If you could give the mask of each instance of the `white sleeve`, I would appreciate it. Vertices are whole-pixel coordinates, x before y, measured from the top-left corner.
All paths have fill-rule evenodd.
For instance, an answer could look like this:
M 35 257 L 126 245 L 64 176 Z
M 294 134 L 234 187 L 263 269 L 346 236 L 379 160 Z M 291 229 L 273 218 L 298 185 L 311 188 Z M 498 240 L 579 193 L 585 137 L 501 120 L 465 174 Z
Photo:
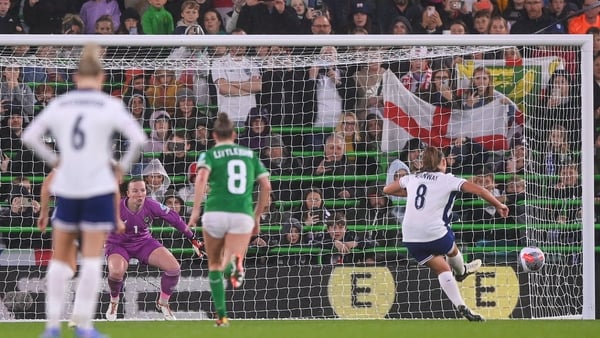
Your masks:
M 121 158 L 119 165 L 124 172 L 128 171 L 131 165 L 141 151 L 143 146 L 147 139 L 147 137 L 143 130 L 137 121 L 136 122 L 127 110 L 122 102 L 118 102 L 117 106 L 115 110 L 117 113 L 117 119 L 115 119 L 117 129 L 129 140 L 129 146 L 127 151 Z
M 223 68 L 223 64 L 222 60 L 216 60 L 213 62 L 212 69 L 212 73 L 213 81 L 216 85 L 216 83 L 218 79 L 222 79 L 227 80 L 227 77 L 225 73 L 225 69 Z

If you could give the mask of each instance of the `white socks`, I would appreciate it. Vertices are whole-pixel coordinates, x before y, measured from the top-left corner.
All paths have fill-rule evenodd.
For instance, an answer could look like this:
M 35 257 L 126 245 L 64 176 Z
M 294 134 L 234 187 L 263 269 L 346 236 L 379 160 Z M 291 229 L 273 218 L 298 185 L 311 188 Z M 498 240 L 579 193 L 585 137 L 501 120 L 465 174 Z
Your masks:
M 450 266 L 453 270 L 454 272 L 457 276 L 462 275 L 465 273 L 465 263 L 461 252 L 459 251 L 457 255 L 453 257 L 447 256 L 447 261 Z
M 81 266 L 79 276 L 79 283 L 77 288 L 73 311 L 73 319 L 81 329 L 89 329 L 93 327 L 91 321 L 97 306 L 99 294 L 99 288 L 102 277 L 102 269 L 103 259 L 100 257 L 85 257 L 81 259 Z
M 46 280 L 47 286 L 45 303 L 46 309 L 46 318 L 47 316 L 46 328 L 59 328 L 61 316 L 64 306 L 67 287 L 70 279 L 74 276 L 74 272 L 67 263 L 57 260 L 51 260 L 49 264 L 46 276 Z
M 456 306 L 465 305 L 465 303 L 461 295 L 459 290 L 458 285 L 451 271 L 445 271 L 438 275 L 438 279 L 441 287 L 445 293 L 452 303 Z

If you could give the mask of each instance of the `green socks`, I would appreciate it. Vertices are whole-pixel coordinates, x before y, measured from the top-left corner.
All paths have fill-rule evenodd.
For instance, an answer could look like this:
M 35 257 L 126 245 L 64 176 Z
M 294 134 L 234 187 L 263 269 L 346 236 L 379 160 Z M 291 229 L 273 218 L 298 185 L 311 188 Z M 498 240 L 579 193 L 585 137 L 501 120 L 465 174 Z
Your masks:
M 211 291 L 212 298 L 219 318 L 222 318 L 227 316 L 225 301 L 225 291 L 223 281 L 223 272 L 219 271 L 209 271 L 208 275 Z

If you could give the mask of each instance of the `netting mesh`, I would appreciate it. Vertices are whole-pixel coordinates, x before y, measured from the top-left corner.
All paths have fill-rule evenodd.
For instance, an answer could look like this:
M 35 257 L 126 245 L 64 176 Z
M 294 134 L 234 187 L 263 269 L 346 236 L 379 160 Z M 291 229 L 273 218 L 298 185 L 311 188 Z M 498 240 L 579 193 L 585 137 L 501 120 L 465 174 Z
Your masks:
M 247 283 L 227 302 L 234 318 L 386 318 L 456 318 L 456 313 L 440 289 L 437 278 L 410 260 L 402 244 L 401 229 L 405 199 L 382 195 L 382 186 L 420 168 L 420 151 L 427 145 L 442 148 L 448 159 L 450 172 L 485 187 L 511 207 L 511 217 L 502 220 L 486 202 L 463 193 L 455 204 L 453 226 L 458 243 L 468 260 L 481 257 L 485 268 L 462 283 L 461 290 L 468 305 L 489 318 L 574 316 L 582 313 L 581 139 L 581 95 L 580 50 L 575 47 L 504 46 L 366 47 L 336 46 L 314 47 L 106 47 L 104 57 L 107 79 L 104 90 L 122 99 L 151 137 L 142 156 L 127 175 L 145 177 L 149 196 L 178 211 L 185 220 L 190 215 L 196 157 L 214 144 L 210 133 L 216 112 L 225 111 L 238 123 L 238 142 L 255 150 L 270 171 L 273 188 L 271 206 L 265 212 L 260 235 L 249 243 Z M 29 287 L 44 273 L 51 246 L 49 234 L 40 235 L 33 227 L 39 207 L 39 186 L 49 169 L 19 143 L 20 130 L 55 96 L 73 89 L 73 77 L 81 47 L 54 46 L 4 46 L 0 52 L 2 71 L 2 150 L 5 155 L 1 188 L 6 199 L 0 225 L 2 241 L 0 293 L 7 311 L 0 310 L 0 320 L 15 318 L 43 318 L 42 286 Z M 188 242 L 164 221 L 154 220 L 152 234 L 176 255 L 182 266 L 182 279 L 170 303 L 178 318 L 208 318 L 212 314 L 205 262 L 194 257 Z M 159 270 L 132 262 L 122 297 L 119 319 L 162 318 L 153 307 L 159 293 Z M 546 265 L 540 273 L 523 274 L 518 261 L 518 251 L 525 245 L 538 245 L 547 255 Z M 102 319 L 108 305 L 108 287 L 105 283 L 97 316 Z M 113 144 L 116 158 L 128 145 L 117 134 Z M 34 296 L 22 308 L 7 301 L 18 296 Z M 328 223 L 344 225 L 336 232 Z

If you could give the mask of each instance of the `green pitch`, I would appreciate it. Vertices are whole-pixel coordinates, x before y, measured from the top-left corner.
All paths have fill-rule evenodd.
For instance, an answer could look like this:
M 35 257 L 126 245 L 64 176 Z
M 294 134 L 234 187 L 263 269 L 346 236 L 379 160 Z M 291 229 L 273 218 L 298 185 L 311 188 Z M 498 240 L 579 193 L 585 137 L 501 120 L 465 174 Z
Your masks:
M 389 337 L 426 338 L 454 337 L 459 338 L 514 338 L 518 337 L 535 338 L 551 338 L 564 337 L 575 338 L 600 337 L 600 321 L 564 320 L 495 320 L 482 323 L 472 323 L 465 320 L 261 320 L 232 320 L 229 328 L 215 328 L 212 321 L 177 321 L 173 322 L 155 321 L 132 322 L 128 321 L 106 322 L 97 322 L 96 327 L 112 338 L 263 338 L 338 338 L 385 338 Z M 41 322 L 16 322 L 14 323 L 0 323 L 0 338 L 37 338 L 45 325 Z M 75 337 L 72 330 L 66 329 L 66 324 L 62 337 L 67 338 Z

